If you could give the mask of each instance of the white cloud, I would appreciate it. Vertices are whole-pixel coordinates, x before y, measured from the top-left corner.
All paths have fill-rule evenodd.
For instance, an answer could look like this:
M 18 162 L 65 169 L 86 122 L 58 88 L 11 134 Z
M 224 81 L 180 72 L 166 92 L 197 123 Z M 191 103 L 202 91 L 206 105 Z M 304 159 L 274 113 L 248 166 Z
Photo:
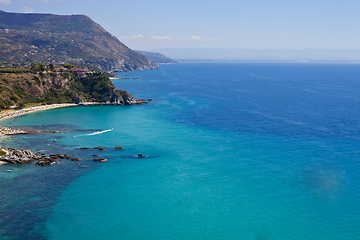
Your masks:
M 6 4 L 6 5 L 11 3 L 11 1 L 9 0 L 0 0 L 0 4 Z
M 118 39 L 138 39 L 143 38 L 143 35 L 141 34 L 137 34 L 139 35 L 133 35 L 129 37 L 130 36 L 123 36 Z
M 205 38 L 204 41 L 215 41 L 222 40 L 226 40 L 226 38 L 220 37 L 216 38 Z
M 132 35 L 131 38 L 138 39 L 139 38 L 143 38 L 143 35 L 139 34 L 140 35 Z
M 30 7 L 23 7 L 23 12 L 26 13 L 32 13 L 35 11 Z
M 203 39 L 201 37 L 197 36 L 192 36 L 188 39 L 185 40 L 191 40 L 200 41 Z
M 193 36 L 186 38 L 182 38 L 178 37 L 174 38 L 166 36 L 151 36 L 150 39 L 157 40 L 168 40 L 185 41 L 209 41 L 222 40 L 226 40 L 226 39 L 222 37 L 216 38 L 202 38 L 198 36 Z
M 152 36 L 148 38 L 151 38 L 149 39 L 160 40 L 172 40 L 173 38 L 166 36 Z

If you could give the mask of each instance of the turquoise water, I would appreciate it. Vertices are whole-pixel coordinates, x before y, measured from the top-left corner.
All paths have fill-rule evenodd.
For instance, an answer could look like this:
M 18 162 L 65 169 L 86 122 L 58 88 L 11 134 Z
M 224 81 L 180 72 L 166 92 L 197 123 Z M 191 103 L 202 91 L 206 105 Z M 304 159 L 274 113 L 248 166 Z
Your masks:
M 0 238 L 9 239 L 262 239 L 357 239 L 360 233 L 359 124 L 360 83 L 358 79 L 360 69 L 358 65 L 285 64 L 180 64 L 176 65 L 162 65 L 160 70 L 125 73 L 117 73 L 121 77 L 140 78 L 131 80 L 114 80 L 116 87 L 128 90 L 136 97 L 154 99 L 148 105 L 79 107 L 45 111 L 6 121 L 4 125 L 61 131 L 57 133 L 15 137 L 10 141 L 4 140 L 3 145 L 67 154 L 82 158 L 80 162 L 63 161 L 50 167 L 0 165 Z M 94 153 L 110 161 L 102 163 L 92 161 Z M 81 150 L 80 147 L 105 146 L 105 150 Z M 111 128 L 115 130 L 95 135 L 88 134 Z M 115 150 L 114 146 L 123 146 L 124 150 Z M 150 157 L 135 158 L 140 153 Z

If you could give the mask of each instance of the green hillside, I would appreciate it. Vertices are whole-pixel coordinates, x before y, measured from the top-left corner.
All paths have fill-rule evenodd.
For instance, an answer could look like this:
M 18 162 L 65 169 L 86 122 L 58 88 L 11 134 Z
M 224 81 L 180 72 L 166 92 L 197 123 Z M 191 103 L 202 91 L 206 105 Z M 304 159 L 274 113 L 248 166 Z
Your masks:
M 104 71 L 127 71 L 153 69 L 158 68 L 156 64 L 137 52 L 130 49 L 88 17 L 83 15 L 71 15 L 33 14 L 8 13 L 0 10 L 0 66 L 29 66 L 33 63 L 41 62 L 45 63 L 51 63 L 55 65 L 61 65 L 67 63 L 83 67 L 100 69 Z
M 37 69 L 34 66 L 32 69 L 22 68 L 0 68 L 0 109 L 7 109 L 11 107 L 22 108 L 27 104 L 38 103 L 44 104 L 65 103 L 70 103 L 93 102 L 111 104 L 123 105 L 142 104 L 143 100 L 136 100 L 127 92 L 123 90 L 117 90 L 107 75 L 103 72 L 88 73 L 82 76 L 73 71 L 63 72 L 54 72 L 49 69 Z

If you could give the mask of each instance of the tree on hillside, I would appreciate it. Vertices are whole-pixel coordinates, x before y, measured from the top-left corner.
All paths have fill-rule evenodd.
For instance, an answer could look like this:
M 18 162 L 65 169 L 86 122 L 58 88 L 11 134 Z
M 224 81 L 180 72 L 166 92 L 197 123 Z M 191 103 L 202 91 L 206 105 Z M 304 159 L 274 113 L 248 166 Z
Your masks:
M 70 70 L 70 69 L 74 67 L 75 66 L 70 64 L 66 64 L 62 66 L 64 67 Z
M 54 71 L 55 69 L 54 65 L 51 63 L 48 65 L 48 69 L 51 71 Z
M 45 65 L 42 63 L 40 62 L 36 64 L 31 66 L 31 70 L 35 72 L 43 72 L 45 69 Z

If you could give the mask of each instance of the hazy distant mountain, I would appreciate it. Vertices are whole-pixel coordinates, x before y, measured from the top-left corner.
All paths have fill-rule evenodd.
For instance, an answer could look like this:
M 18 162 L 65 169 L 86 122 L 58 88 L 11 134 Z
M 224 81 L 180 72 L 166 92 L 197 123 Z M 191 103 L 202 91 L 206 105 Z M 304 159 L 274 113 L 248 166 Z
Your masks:
M 67 15 L 33 14 L 7 13 L 0 10 L 0 65 L 8 66 L 14 64 L 27 65 L 38 62 L 51 63 L 57 65 L 68 63 L 85 67 L 95 67 L 107 71 L 126 71 L 150 69 L 158 68 L 156 64 L 137 52 L 130 49 L 88 17 L 83 15 Z
M 159 64 L 164 63 L 169 63 L 174 64 L 179 63 L 179 62 L 165 56 L 165 55 L 158 53 L 154 52 L 138 51 L 137 51 L 146 57 L 154 62 Z
M 360 62 L 360 49 L 232 49 L 220 48 L 216 49 L 206 48 L 163 48 L 161 49 L 153 49 L 150 51 L 158 52 L 176 60 L 225 60 L 249 62 Z

